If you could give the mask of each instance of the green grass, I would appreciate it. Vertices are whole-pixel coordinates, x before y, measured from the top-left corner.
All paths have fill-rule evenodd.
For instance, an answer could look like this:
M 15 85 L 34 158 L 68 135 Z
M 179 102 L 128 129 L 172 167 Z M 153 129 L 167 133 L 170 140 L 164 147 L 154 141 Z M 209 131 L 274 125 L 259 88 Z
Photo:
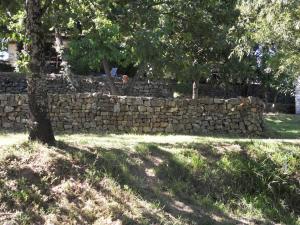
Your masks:
M 265 119 L 266 131 L 267 136 L 274 138 L 295 139 L 300 139 L 300 115 L 296 115 L 278 114 L 269 114 L 271 115 L 267 115 Z
M 125 135 L 57 135 L 58 145 L 51 148 L 35 143 L 24 142 L 20 144 L 3 146 L 0 161 L 0 221 L 9 222 L 14 221 L 18 224 L 37 224 L 49 221 L 54 224 L 106 224 L 121 221 L 125 224 L 262 224 L 280 223 L 285 224 L 299 224 L 299 200 L 300 143 L 263 140 L 239 139 L 220 137 L 171 136 Z M 6 133 L 5 138 L 10 137 Z
M 0 224 L 10 223 L 17 224 L 176 224 L 300 224 L 300 143 L 297 139 L 300 127 L 295 126 L 299 118 L 285 115 L 266 115 L 268 129 L 265 138 L 241 138 L 229 136 L 202 136 L 162 135 L 103 135 L 91 134 L 57 135 L 57 147 L 49 147 L 36 143 L 26 142 L 27 134 L 0 133 Z

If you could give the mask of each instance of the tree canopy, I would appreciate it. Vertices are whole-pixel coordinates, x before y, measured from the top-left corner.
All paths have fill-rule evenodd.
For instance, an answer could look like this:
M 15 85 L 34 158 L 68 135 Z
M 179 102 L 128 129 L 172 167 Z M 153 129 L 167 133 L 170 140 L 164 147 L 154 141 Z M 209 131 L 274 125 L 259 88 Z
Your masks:
M 70 63 L 74 72 L 83 74 L 103 68 L 110 78 L 110 63 L 125 67 L 131 65 L 138 71 L 149 76 L 164 78 L 174 78 L 180 81 L 194 81 L 195 91 L 200 80 L 213 80 L 213 71 L 218 71 L 217 84 L 239 83 L 247 85 L 257 83 L 263 86 L 267 90 L 271 88 L 281 93 L 293 93 L 295 79 L 300 76 L 300 2 L 296 0 L 260 0 L 256 1 L 240 0 L 221 1 L 217 0 L 201 1 L 183 0 L 39 0 L 34 0 L 40 7 L 38 15 L 40 20 L 38 37 L 51 37 L 57 32 L 69 39 L 68 49 L 63 49 L 62 53 Z M 24 55 L 20 54 L 21 65 L 29 68 L 32 64 L 33 56 L 26 47 L 33 45 L 32 35 L 28 30 L 28 8 L 25 7 L 29 1 L 15 0 L 8 1 L 0 0 L 0 38 L 9 38 L 24 43 Z M 112 81 L 108 78 L 108 84 L 114 89 Z
M 56 0 L 45 0 L 44 4 L 48 6 L 44 16 L 43 24 L 45 32 L 50 33 L 56 28 L 72 39 L 69 48 L 68 57 L 75 70 L 82 73 L 93 70 L 99 70 L 101 66 L 101 60 L 105 58 L 112 62 L 125 66 L 131 64 L 137 66 L 144 64 L 151 74 L 157 76 L 175 77 L 181 80 L 191 80 L 210 77 L 212 68 L 218 67 L 229 74 L 238 69 L 250 74 L 249 69 L 255 70 L 253 65 L 249 67 L 249 55 L 253 54 L 255 46 L 262 45 L 266 51 L 273 46 L 277 52 L 270 57 L 265 53 L 265 67 L 272 71 L 273 78 L 280 79 L 285 73 L 290 78 L 299 76 L 299 24 L 299 2 L 295 0 L 289 1 L 276 0 L 272 1 L 248 1 L 244 0 L 216 1 L 151 0 L 143 1 L 125 0 L 127 1 L 111 0 L 107 1 L 99 0 L 92 1 Z M 19 41 L 24 35 L 24 6 L 21 0 L 7 1 L 1 0 L 1 15 L 0 23 L 2 36 L 8 36 Z M 245 76 L 242 71 L 238 76 Z
M 261 62 L 262 63 L 259 67 L 258 79 L 266 85 L 276 89 L 281 92 L 285 93 L 289 93 L 293 92 L 295 79 L 300 76 L 300 66 L 299 62 L 300 58 L 300 53 L 299 49 L 300 45 L 300 2 L 296 0 L 287 1 L 283 0 L 263 1 L 264 0 L 254 1 L 248 1 L 244 0 L 239 3 L 238 8 L 240 12 L 239 20 L 235 27 L 235 33 L 238 37 L 236 42 L 235 53 L 242 58 L 246 55 L 253 53 L 254 46 L 260 46 Z

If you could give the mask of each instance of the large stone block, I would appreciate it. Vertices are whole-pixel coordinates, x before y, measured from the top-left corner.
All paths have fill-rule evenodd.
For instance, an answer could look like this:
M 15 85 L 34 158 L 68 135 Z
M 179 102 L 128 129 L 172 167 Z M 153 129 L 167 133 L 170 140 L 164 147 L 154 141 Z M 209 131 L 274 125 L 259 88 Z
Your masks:
M 4 111 L 5 113 L 9 113 L 14 111 L 14 107 L 10 106 L 5 106 Z

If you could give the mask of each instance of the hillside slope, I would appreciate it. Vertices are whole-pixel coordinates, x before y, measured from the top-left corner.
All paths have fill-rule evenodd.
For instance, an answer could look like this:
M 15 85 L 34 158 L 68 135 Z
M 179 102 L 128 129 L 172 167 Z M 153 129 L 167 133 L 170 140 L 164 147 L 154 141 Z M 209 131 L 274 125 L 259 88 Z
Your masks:
M 15 145 L 8 144 L 1 147 L 0 166 L 0 224 L 144 224 L 299 224 L 300 202 L 299 186 L 300 156 L 300 143 L 261 140 L 180 136 L 96 135 L 58 135 L 58 146 L 50 148 L 37 143 L 22 142 Z M 14 138 L 14 136 L 2 135 L 2 140 Z M 19 133 L 18 138 L 23 138 Z

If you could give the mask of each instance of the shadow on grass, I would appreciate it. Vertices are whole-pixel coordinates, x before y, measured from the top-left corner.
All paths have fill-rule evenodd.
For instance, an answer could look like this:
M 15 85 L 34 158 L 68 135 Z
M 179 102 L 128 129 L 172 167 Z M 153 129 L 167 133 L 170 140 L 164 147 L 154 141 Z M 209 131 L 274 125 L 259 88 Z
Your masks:
M 55 131 L 55 135 L 59 136 L 70 135 L 94 135 L 98 137 L 111 137 L 117 135 L 147 135 L 168 136 L 172 135 L 174 136 L 187 135 L 191 137 L 200 138 L 215 138 L 233 140 L 237 139 L 242 140 L 254 139 L 258 140 L 271 139 L 269 140 L 276 139 L 288 140 L 295 139 L 300 140 L 300 119 L 299 122 L 291 121 L 288 123 L 283 122 L 283 124 L 279 124 L 275 122 L 271 121 L 265 122 L 265 127 L 263 133 L 259 135 L 251 134 L 237 134 L 221 132 L 203 133 L 195 134 L 175 133 L 177 134 L 172 133 L 168 134 L 164 133 L 144 133 L 122 132 L 114 131 L 110 132 L 100 131 L 81 131 L 79 132 Z M 17 131 L 11 130 L 2 130 L 0 133 L 0 137 L 10 136 L 14 134 L 24 134 L 28 131 L 24 130 Z
M 242 151 L 228 153 L 221 160 L 222 154 L 207 144 L 192 143 L 185 146 L 181 144 L 177 145 L 149 143 L 141 143 L 135 147 L 137 153 L 131 153 L 118 149 L 91 149 L 87 152 L 73 147 L 61 145 L 60 149 L 65 150 L 83 165 L 93 164 L 95 171 L 108 174 L 122 185 L 127 185 L 148 201 L 157 203 L 174 216 L 179 215 L 191 223 L 205 222 L 211 224 L 234 224 L 239 222 L 226 215 L 214 202 L 220 202 L 230 205 L 232 209 L 239 208 L 239 199 L 245 199 L 262 212 L 264 217 L 273 221 L 283 221 L 292 224 L 297 221 L 288 215 L 292 211 L 299 216 L 300 210 L 298 203 L 300 199 L 299 190 L 299 180 L 295 177 L 285 174 L 281 166 L 276 164 L 266 155 L 262 155 L 257 158 L 251 157 L 247 152 L 248 146 L 253 143 L 241 143 Z M 172 148 L 183 147 L 189 150 L 178 156 L 162 149 L 167 145 Z M 180 159 L 181 156 L 195 161 L 195 165 L 192 169 L 190 164 Z M 213 218 L 216 216 L 222 218 L 223 222 L 218 222 Z M 197 150 L 196 156 L 191 149 Z M 209 196 L 209 201 L 202 202 Z M 204 158 L 202 164 L 200 156 Z M 135 163 L 137 159 L 142 163 Z M 91 177 L 91 182 L 95 177 Z
M 0 182 L 0 186 L 5 193 L 0 201 L 5 201 L 10 208 L 22 210 L 34 221 L 43 222 L 42 218 L 35 212 L 31 211 L 32 203 L 40 206 L 42 211 L 48 211 L 55 206 L 55 197 L 51 195 L 51 188 L 65 180 L 71 179 L 81 182 L 88 181 L 95 189 L 104 192 L 118 203 L 128 208 L 132 207 L 131 203 L 124 201 L 121 196 L 111 190 L 103 189 L 100 183 L 104 176 L 108 176 L 114 179 L 123 187 L 127 187 L 143 199 L 161 207 L 175 218 L 179 217 L 189 224 L 244 224 L 226 213 L 223 208 L 218 206 L 216 202 L 229 205 L 232 210 L 242 207 L 240 200 L 244 199 L 262 212 L 264 218 L 277 222 L 285 222 L 291 224 L 296 224 L 295 217 L 290 216 L 291 211 L 299 215 L 299 183 L 295 177 L 287 176 L 280 171 L 281 168 L 266 156 L 254 158 L 247 154 L 248 143 L 242 143 L 242 151 L 223 154 L 216 151 L 207 144 L 194 143 L 186 145 L 146 143 L 139 143 L 135 148 L 136 152 L 132 152 L 121 149 L 106 149 L 99 147 L 85 147 L 79 148 L 63 142 L 58 142 L 56 150 L 59 154 L 69 157 L 55 159 L 52 164 L 51 169 L 48 173 L 52 174 L 55 179 L 47 180 L 48 174 L 38 174 L 29 168 L 16 168 L 6 165 L 7 176 L 9 180 L 17 183 L 17 191 L 9 190 L 5 183 Z M 134 220 L 116 210 L 112 216 L 114 220 L 121 220 L 125 224 L 147 224 L 138 219 Z M 157 214 L 149 212 L 143 212 L 143 218 L 154 224 L 162 224 L 161 219 Z M 75 215 L 74 219 L 81 224 L 83 218 L 91 224 L 98 218 L 88 218 L 84 215 Z M 165 147 L 189 149 L 176 154 L 164 150 Z M 64 213 L 70 215 L 69 208 L 64 208 Z M 76 203 L 80 209 L 81 204 L 77 198 Z M 38 189 L 30 189 L 33 183 Z M 76 198 L 70 194 L 70 201 Z M 46 202 L 42 196 L 48 196 Z M 10 159 L 15 161 L 19 159 Z
M 84 174 L 85 179 L 87 178 L 96 185 L 101 179 L 101 175 L 104 173 L 117 181 L 123 186 L 127 186 L 147 201 L 157 204 L 173 216 L 182 218 L 189 224 L 199 224 L 200 222 L 204 224 L 237 224 L 241 222 L 230 217 L 213 205 L 208 205 L 204 206 L 198 204 L 189 196 L 190 192 L 182 193 L 172 189 L 173 182 L 168 178 L 172 177 L 176 181 L 180 181 L 188 188 L 192 188 L 193 184 L 189 181 L 196 181 L 185 166 L 175 159 L 171 153 L 161 150 L 159 146 L 154 143 L 147 144 L 141 143 L 141 147 L 137 146 L 137 153 L 132 153 L 119 149 L 104 149 L 100 147 L 94 149 L 90 147 L 89 151 L 70 146 L 60 141 L 59 146 L 60 150 L 72 155 L 73 160 L 80 165 L 90 165 L 89 172 Z M 154 215 L 149 213 L 144 213 L 144 217 L 148 218 L 153 224 L 160 223 L 160 219 Z M 108 193 L 120 204 L 124 204 L 124 200 L 112 193 Z M 148 173 L 151 169 L 155 170 L 158 175 Z M 214 217 L 222 218 L 218 222 Z M 89 175 L 92 170 L 93 176 Z M 130 202 L 127 207 L 131 208 Z M 139 160 L 139 164 L 134 162 Z M 82 179 L 82 172 L 80 176 Z M 132 224 L 138 224 L 137 222 Z

